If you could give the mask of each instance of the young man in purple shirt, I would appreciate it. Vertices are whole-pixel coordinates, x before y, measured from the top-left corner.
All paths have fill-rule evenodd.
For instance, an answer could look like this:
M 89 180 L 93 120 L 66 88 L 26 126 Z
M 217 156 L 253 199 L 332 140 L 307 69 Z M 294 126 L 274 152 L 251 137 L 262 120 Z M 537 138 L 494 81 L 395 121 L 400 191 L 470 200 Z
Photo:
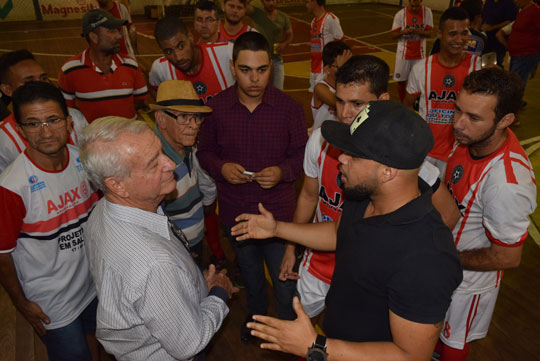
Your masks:
M 237 83 L 211 99 L 208 104 L 214 111 L 202 125 L 197 156 L 201 164 L 216 181 L 219 203 L 219 214 L 235 250 L 242 278 L 246 287 L 249 313 L 247 323 L 253 314 L 266 314 L 267 302 L 264 266 L 265 260 L 272 279 L 278 317 L 282 319 L 294 319 L 292 299 L 296 284 L 291 280 L 281 282 L 278 278 L 280 266 L 285 247 L 284 240 L 275 238 L 264 242 L 248 240 L 238 244 L 230 235 L 230 228 L 235 224 L 234 218 L 247 210 L 255 213 L 259 202 L 264 203 L 279 220 L 291 221 L 296 205 L 295 181 L 301 176 L 304 150 L 307 138 L 303 108 L 296 101 L 270 84 L 272 64 L 268 42 L 260 33 L 246 32 L 235 41 L 231 69 Z M 244 324 L 240 338 L 246 343 L 253 338 Z

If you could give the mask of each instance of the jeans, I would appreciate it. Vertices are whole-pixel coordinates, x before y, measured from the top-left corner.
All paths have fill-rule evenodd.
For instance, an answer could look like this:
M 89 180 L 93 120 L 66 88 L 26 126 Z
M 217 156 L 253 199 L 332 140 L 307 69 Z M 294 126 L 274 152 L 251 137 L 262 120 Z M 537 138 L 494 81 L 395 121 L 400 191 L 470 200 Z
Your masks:
M 96 329 L 96 314 L 98 302 L 96 297 L 75 320 L 66 326 L 57 329 L 47 330 L 45 335 L 40 337 L 47 349 L 49 361 L 82 361 L 91 360 L 91 356 L 89 348 L 85 338 L 85 334 L 90 333 L 94 334 Z
M 230 233 L 230 227 L 226 227 L 225 232 L 232 245 L 235 252 L 243 281 L 246 287 L 248 311 L 250 315 L 266 315 L 268 303 L 267 301 L 266 284 L 264 265 L 265 260 L 272 280 L 277 312 L 279 319 L 292 320 L 296 318 L 292 305 L 292 299 L 295 293 L 296 287 L 296 281 L 292 280 L 282 281 L 278 279 L 280 267 L 285 248 L 284 240 L 278 238 L 274 238 L 265 240 L 247 240 L 240 243 L 235 240 Z
M 527 82 L 540 61 L 540 54 L 532 54 L 534 55 L 520 56 L 512 57 L 510 63 L 510 71 L 516 74 L 521 78 L 526 86 Z
M 273 57 L 272 59 L 273 65 L 273 76 L 272 80 L 274 87 L 279 88 L 277 89 L 283 90 L 284 84 L 284 64 L 282 58 L 277 58 Z

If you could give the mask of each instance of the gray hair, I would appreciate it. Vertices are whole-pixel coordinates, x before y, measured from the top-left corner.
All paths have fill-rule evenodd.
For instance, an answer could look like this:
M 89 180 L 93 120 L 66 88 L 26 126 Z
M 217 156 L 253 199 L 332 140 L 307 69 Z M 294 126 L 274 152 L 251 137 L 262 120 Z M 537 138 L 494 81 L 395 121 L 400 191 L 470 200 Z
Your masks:
M 109 116 L 94 120 L 91 124 L 84 129 L 79 143 L 80 151 L 80 158 L 89 180 L 97 188 L 105 193 L 106 189 L 104 182 L 106 178 L 113 177 L 124 179 L 130 175 L 132 165 L 125 161 L 124 154 L 114 144 L 117 140 L 119 136 L 125 133 L 138 134 L 152 130 L 146 122 L 134 120 L 116 116 Z

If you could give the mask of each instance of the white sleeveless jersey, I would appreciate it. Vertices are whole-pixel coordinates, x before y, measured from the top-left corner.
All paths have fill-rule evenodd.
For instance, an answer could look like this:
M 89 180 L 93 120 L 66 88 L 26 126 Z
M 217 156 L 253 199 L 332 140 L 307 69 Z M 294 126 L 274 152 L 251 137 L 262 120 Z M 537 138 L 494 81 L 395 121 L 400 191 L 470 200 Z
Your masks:
M 89 214 L 98 198 L 97 193 L 93 191 L 84 173 L 76 147 L 68 145 L 69 159 L 67 166 L 62 170 L 55 172 L 46 171 L 41 169 L 29 159 L 26 152 L 18 156 L 15 160 L 0 176 L 0 203 L 10 206 L 0 208 L 0 253 L 11 253 L 15 264 L 17 275 L 26 297 L 39 305 L 52 321 L 49 325 L 44 325 L 46 329 L 56 329 L 67 325 L 75 320 L 97 294 L 88 267 L 88 263 L 85 254 L 83 233 Z

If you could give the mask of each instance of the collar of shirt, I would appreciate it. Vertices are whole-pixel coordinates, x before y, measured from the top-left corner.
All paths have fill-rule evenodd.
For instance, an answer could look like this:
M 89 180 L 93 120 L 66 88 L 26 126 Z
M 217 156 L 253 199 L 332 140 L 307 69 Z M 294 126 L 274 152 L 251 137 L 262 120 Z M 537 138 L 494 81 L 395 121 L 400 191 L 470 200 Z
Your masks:
M 262 104 L 269 105 L 273 107 L 277 106 L 276 95 L 277 89 L 270 84 L 268 84 L 263 95 L 262 99 L 261 104 L 258 105 L 256 109 Z M 241 103 L 238 94 L 238 87 L 236 83 L 232 86 L 231 97 L 232 98 L 229 103 L 231 108 L 237 105 L 241 105 L 243 108 L 245 105 Z
M 140 209 L 110 202 L 103 198 L 105 209 L 109 215 L 124 222 L 133 224 L 137 227 L 141 227 L 159 235 L 164 238 L 171 240 L 169 229 L 168 218 L 164 214 L 160 206 L 158 208 L 157 213 L 150 212 Z
M 83 52 L 81 62 L 85 65 L 91 68 L 95 71 L 101 74 L 105 73 L 95 65 L 91 59 L 88 52 L 90 48 L 88 48 Z M 114 54 L 112 58 L 111 67 L 110 69 L 112 73 L 113 72 L 122 64 L 124 63 L 124 59 L 118 54 Z
M 192 167 L 191 162 L 192 146 L 184 147 L 184 154 L 179 154 L 167 141 L 163 136 L 156 125 L 154 129 L 155 134 L 160 138 L 162 145 L 162 149 L 163 153 L 173 160 L 177 166 L 183 162 L 186 163 L 187 168 L 190 175 Z

